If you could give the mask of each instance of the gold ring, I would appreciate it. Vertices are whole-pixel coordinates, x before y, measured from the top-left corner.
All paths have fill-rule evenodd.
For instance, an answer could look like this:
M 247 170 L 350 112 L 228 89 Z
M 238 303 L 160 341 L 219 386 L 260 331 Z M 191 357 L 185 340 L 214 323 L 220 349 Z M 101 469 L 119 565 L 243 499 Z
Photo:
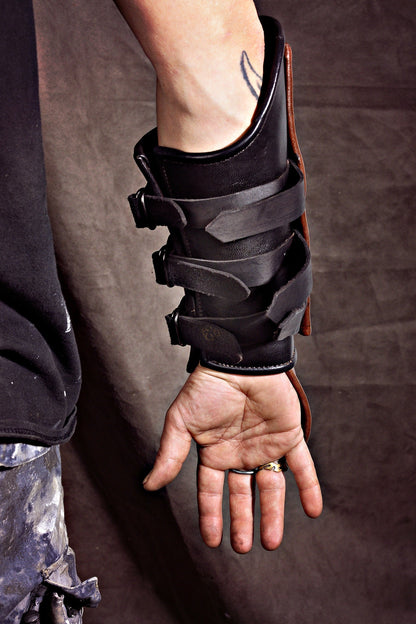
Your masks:
M 285 458 L 280 458 L 282 459 L 271 461 L 259 466 L 256 468 L 256 472 L 260 471 L 261 470 L 266 470 L 276 472 L 284 472 L 288 470 L 288 467 Z

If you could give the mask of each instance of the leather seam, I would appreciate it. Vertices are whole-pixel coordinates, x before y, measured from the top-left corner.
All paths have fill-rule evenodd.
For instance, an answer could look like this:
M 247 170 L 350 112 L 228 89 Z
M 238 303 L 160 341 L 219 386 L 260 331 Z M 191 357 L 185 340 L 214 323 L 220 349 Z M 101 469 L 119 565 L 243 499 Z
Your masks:
M 259 370 L 274 369 L 277 367 L 282 367 L 290 364 L 293 360 L 293 355 L 292 358 L 286 362 L 280 363 L 277 365 L 255 366 L 247 366 L 247 367 L 230 364 L 219 362 L 215 360 L 207 360 L 207 363 L 213 362 L 213 364 L 225 367 L 242 370 Z

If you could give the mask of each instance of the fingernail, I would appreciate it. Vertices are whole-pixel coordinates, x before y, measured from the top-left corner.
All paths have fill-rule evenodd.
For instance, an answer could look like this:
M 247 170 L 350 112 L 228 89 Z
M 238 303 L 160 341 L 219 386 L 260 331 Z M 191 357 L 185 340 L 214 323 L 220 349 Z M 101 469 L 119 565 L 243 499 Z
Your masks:
M 145 485 L 149 479 L 152 472 L 152 469 L 144 479 L 142 483 L 142 485 Z

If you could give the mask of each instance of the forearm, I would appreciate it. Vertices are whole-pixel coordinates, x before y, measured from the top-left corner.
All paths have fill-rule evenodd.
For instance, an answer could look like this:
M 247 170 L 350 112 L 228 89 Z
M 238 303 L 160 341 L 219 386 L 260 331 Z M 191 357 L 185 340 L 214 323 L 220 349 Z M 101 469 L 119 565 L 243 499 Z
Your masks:
M 252 0 L 224 0 L 216 3 L 205 0 L 190 2 L 186 0 L 162 0 L 156 3 L 149 0 L 116 0 L 120 9 L 153 65 L 157 75 L 157 111 L 159 144 L 191 152 L 209 151 L 222 148 L 236 140 L 250 124 L 256 105 L 256 97 L 259 93 L 263 68 L 264 46 L 263 32 Z

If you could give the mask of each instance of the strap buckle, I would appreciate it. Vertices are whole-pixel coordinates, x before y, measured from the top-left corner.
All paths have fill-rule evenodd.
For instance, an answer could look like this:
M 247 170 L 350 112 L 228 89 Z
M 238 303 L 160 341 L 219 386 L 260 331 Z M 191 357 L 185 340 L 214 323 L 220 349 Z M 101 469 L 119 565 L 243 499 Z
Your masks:
M 130 206 L 135 222 L 137 228 L 147 228 L 153 231 L 156 227 L 156 225 L 150 222 L 148 214 L 145 203 L 145 188 L 141 188 L 134 194 L 129 195 L 128 199 Z
M 156 277 L 156 281 L 158 284 L 165 285 L 171 287 L 174 285 L 170 282 L 169 278 L 166 261 L 168 251 L 167 249 L 167 245 L 163 245 L 160 250 L 156 251 L 152 255 L 153 264 Z
M 179 306 L 171 313 L 165 316 L 167 324 L 171 342 L 172 345 L 176 345 L 185 346 L 185 344 L 182 340 L 180 335 L 178 322 L 179 320 Z

